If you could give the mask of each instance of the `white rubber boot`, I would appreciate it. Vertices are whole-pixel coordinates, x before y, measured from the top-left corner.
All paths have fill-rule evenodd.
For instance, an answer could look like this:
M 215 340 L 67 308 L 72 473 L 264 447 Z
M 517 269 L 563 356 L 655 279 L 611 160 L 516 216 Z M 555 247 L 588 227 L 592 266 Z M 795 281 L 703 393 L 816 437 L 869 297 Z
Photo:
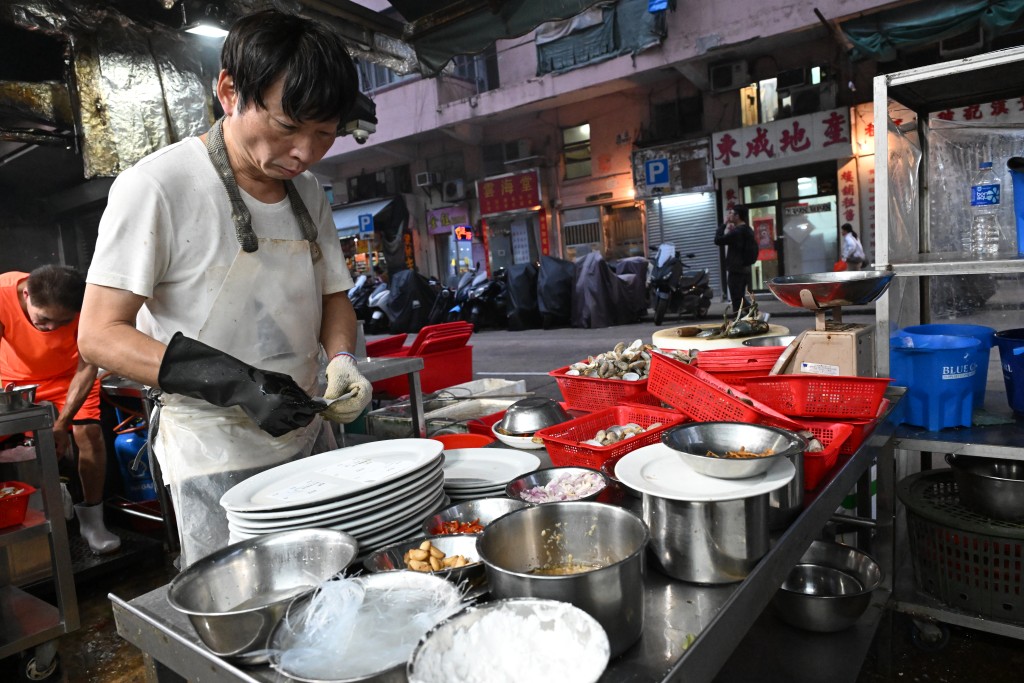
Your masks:
M 97 554 L 103 554 L 113 552 L 119 549 L 121 544 L 121 539 L 106 528 L 103 518 L 103 504 L 94 505 L 76 504 L 74 508 L 79 521 L 81 535 L 85 538 L 93 552 Z

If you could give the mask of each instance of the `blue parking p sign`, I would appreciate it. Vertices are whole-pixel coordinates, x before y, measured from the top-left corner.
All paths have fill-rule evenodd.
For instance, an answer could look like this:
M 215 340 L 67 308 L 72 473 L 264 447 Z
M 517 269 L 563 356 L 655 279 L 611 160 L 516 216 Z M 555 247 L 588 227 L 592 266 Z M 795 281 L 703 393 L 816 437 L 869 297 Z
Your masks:
M 358 216 L 358 232 L 361 234 L 372 234 L 374 231 L 374 218 L 372 214 L 362 214 Z
M 645 161 L 645 184 L 648 189 L 664 187 L 669 187 L 669 164 L 667 159 L 661 157 Z

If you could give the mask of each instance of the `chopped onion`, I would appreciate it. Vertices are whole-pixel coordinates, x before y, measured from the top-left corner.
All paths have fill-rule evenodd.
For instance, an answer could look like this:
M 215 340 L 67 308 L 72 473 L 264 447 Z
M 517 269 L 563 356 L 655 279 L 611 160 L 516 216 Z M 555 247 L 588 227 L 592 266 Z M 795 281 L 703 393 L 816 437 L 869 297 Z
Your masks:
M 595 494 L 605 487 L 605 481 L 597 472 L 585 472 L 576 474 L 565 472 L 543 486 L 536 486 L 521 492 L 520 497 L 524 500 L 531 503 L 543 503 L 576 500 Z

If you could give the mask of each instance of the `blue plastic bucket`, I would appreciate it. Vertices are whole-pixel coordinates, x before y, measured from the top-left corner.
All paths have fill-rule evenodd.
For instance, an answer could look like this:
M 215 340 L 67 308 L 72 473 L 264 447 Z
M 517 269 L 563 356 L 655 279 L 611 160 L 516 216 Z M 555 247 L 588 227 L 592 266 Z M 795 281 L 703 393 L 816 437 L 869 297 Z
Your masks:
M 942 335 L 968 337 L 978 339 L 981 343 L 976 352 L 977 372 L 974 377 L 973 394 L 973 409 L 983 408 L 987 382 L 990 354 L 996 330 L 987 326 L 960 324 L 925 324 L 903 328 L 904 332 L 922 335 Z
M 917 335 L 900 330 L 890 338 L 890 374 L 895 384 L 907 387 L 907 392 L 900 402 L 903 422 L 935 431 L 945 428 L 971 425 L 974 379 L 979 370 L 977 363 L 977 349 L 982 342 L 974 338 L 944 335 Z
M 995 336 L 995 342 L 999 350 L 1008 403 L 1015 413 L 1024 413 L 1024 328 L 1020 328 L 998 332 Z

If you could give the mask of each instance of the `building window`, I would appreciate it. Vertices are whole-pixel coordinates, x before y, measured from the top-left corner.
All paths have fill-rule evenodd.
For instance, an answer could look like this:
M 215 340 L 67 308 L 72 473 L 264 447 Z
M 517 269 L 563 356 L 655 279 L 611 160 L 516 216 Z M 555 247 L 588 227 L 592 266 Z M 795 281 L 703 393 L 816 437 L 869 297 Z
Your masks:
M 562 130 L 563 153 L 565 165 L 565 179 L 570 180 L 585 177 L 591 175 L 591 161 L 590 128 L 589 123 L 579 125 Z
M 419 74 L 413 73 L 402 76 L 389 68 L 374 62 L 363 60 L 355 60 L 359 76 L 361 93 L 369 94 L 397 83 L 419 78 Z
M 497 66 L 497 54 L 495 46 L 492 45 L 479 54 L 473 55 L 456 55 L 452 61 L 453 76 L 474 84 L 477 93 L 487 92 L 498 88 L 500 84 L 499 74 Z

